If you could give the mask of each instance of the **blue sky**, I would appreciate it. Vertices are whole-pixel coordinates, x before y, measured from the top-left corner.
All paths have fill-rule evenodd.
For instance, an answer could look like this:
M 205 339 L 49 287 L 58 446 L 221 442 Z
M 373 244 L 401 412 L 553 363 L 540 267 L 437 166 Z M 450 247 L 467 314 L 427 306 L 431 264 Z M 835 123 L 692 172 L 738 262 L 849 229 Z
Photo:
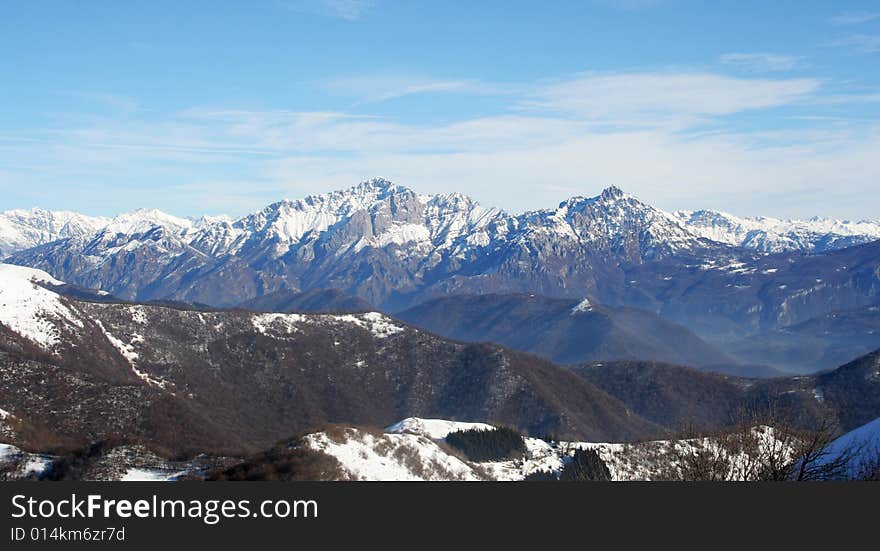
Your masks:
M 716 208 L 738 214 L 804 217 L 816 214 L 855 219 L 880 217 L 880 2 L 627 0 L 432 2 L 365 0 L 78 2 L 9 0 L 0 5 L 0 209 L 39 207 L 108 215 L 140 207 L 159 208 L 178 215 L 245 214 L 278 199 L 344 188 L 369 177 L 384 176 L 424 193 L 460 191 L 514 212 L 549 207 L 572 195 L 594 195 L 612 183 L 664 209 Z

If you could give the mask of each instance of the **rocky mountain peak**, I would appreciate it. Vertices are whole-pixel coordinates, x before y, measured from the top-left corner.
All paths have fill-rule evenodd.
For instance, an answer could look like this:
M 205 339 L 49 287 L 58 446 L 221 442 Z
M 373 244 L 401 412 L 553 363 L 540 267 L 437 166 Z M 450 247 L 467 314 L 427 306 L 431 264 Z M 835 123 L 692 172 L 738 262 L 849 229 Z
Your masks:
M 626 196 L 623 190 L 616 186 L 612 185 L 612 186 L 605 188 L 601 193 L 599 197 L 603 200 L 607 201 L 620 199 Z

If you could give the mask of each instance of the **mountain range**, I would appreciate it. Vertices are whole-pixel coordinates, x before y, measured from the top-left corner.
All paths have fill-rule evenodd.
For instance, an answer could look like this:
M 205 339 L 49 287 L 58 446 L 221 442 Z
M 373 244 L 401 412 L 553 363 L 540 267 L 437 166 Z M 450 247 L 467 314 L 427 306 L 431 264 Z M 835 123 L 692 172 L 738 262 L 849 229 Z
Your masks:
M 322 233 L 357 210 L 368 210 L 390 190 L 409 191 L 384 179 L 376 178 L 347 190 L 297 201 L 281 201 L 261 211 L 236 220 L 226 216 L 205 216 L 194 219 L 177 218 L 155 210 L 144 209 L 110 218 L 89 216 L 73 212 L 36 209 L 0 212 L 0 257 L 65 238 L 89 238 L 107 227 L 129 233 L 158 226 L 190 235 L 190 240 L 201 243 L 200 250 L 220 254 L 237 251 L 239 243 L 250 240 L 249 232 L 265 232 L 282 244 L 294 244 L 309 232 Z M 779 219 L 767 217 L 740 217 L 724 212 L 708 210 L 665 212 L 651 208 L 653 216 L 676 222 L 694 237 L 765 252 L 806 251 L 820 252 L 846 247 L 880 239 L 880 221 L 854 221 L 815 217 L 805 220 Z M 560 204 L 557 208 L 512 216 L 497 209 L 485 209 L 461 194 L 430 196 L 415 194 L 427 211 L 422 225 L 415 219 L 416 227 L 398 228 L 368 245 L 374 246 L 428 237 L 433 242 L 453 240 L 465 233 L 479 231 L 495 220 L 505 220 L 514 227 L 547 218 L 566 219 L 567 209 L 598 200 L 575 197 Z M 599 197 L 624 196 L 617 188 L 610 187 Z M 539 225 L 560 227 L 541 221 Z
M 593 442 L 584 446 L 615 453 L 607 458 L 612 467 L 643 459 L 651 450 L 608 442 L 628 442 L 664 437 L 698 424 L 708 430 L 736 424 L 738 411 L 767 407 L 793 413 L 792 422 L 807 429 L 829 419 L 839 433 L 856 429 L 880 418 L 880 350 L 818 375 L 753 379 L 694 370 L 687 367 L 635 360 L 564 366 L 492 343 L 468 343 L 446 339 L 377 312 L 306 314 L 187 308 L 174 305 L 132 303 L 101 295 L 78 298 L 64 290 L 69 286 L 40 270 L 0 263 L 0 440 L 0 462 L 12 462 L 8 476 L 67 476 L 88 471 L 97 478 L 137 478 L 152 469 L 197 473 L 212 468 L 231 469 L 238 459 L 293 437 L 291 450 L 311 449 L 332 456 L 341 466 L 340 477 L 383 478 L 365 468 L 398 469 L 401 477 L 434 470 L 438 461 L 455 463 L 454 454 L 436 454 L 436 445 L 416 439 L 397 452 L 398 443 L 367 429 L 335 429 L 331 426 L 382 427 L 407 416 L 510 426 L 546 440 L 532 439 L 529 456 L 537 466 L 568 461 L 547 440 Z M 627 314 L 583 301 L 563 304 L 568 316 L 598 316 L 622 332 Z M 520 461 L 498 466 L 489 479 L 521 478 L 533 472 Z M 491 464 L 462 470 L 461 474 L 483 480 Z M 418 435 L 420 420 L 412 421 L 389 432 Z M 484 299 L 508 309 L 523 308 L 521 297 L 505 306 L 503 296 Z M 614 475 L 620 478 L 652 477 L 640 467 L 637 473 Z M 259 461 L 286 453 L 275 448 Z
M 880 239 L 880 222 L 867 220 L 857 221 L 841 220 L 817 217 L 806 220 L 777 219 L 768 217 L 739 217 L 723 212 L 708 210 L 678 211 L 673 214 L 685 227 L 705 238 L 735 246 L 766 252 L 784 252 L 788 251 L 821 252 L 861 244 Z
M 0 263 L 0 407 L 27 424 L 19 438 L 33 448 L 123 438 L 177 452 L 239 452 L 267 447 L 281 438 L 330 423 L 383 426 L 406 416 L 463 417 L 498 421 L 537 433 L 554 432 L 592 439 L 634 439 L 659 430 L 656 425 L 631 414 L 623 404 L 576 375 L 545 360 L 490 344 L 468 344 L 447 340 L 410 327 L 377 312 L 358 314 L 289 314 L 187 310 L 167 306 L 75 300 L 52 291 L 61 284 L 43 272 Z
M 667 213 L 611 186 L 596 197 L 573 197 L 550 209 L 515 215 L 482 206 L 462 194 L 424 195 L 382 179 L 373 179 L 343 191 L 276 203 L 237 220 L 226 217 L 177 218 L 158 211 L 140 210 L 107 220 L 34 211 L 32 224 L 25 212 L 4 213 L 0 233 L 8 263 L 38 268 L 73 286 L 109 294 L 123 300 L 273 311 L 363 311 L 371 309 L 399 315 L 428 301 L 462 295 L 529 295 L 579 302 L 586 300 L 607 312 L 640 312 L 643 321 L 652 316 L 683 327 L 716 351 L 717 361 L 659 354 L 637 359 L 709 364 L 741 364 L 746 374 L 756 365 L 800 373 L 829 369 L 880 346 L 875 318 L 870 315 L 880 298 L 880 223 L 826 220 L 784 221 L 766 218 L 739 218 L 713 211 Z M 857 316 L 863 328 L 855 340 L 849 331 L 825 330 L 817 340 L 808 328 L 823 326 L 834 315 Z M 448 336 L 462 338 L 460 329 L 425 326 Z M 658 335 L 645 334 L 643 339 L 659 342 Z M 625 353 L 612 359 L 634 359 Z

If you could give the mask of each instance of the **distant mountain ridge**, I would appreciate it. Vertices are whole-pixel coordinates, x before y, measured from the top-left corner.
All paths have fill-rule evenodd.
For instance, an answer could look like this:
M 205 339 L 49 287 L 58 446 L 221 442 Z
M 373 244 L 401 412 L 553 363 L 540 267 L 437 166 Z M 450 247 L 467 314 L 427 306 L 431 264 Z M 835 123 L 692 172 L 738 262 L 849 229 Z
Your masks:
M 724 212 L 708 210 L 678 211 L 673 214 L 689 230 L 705 238 L 719 242 L 763 252 L 778 252 L 793 251 L 820 252 L 848 247 L 880 239 L 880 221 L 862 220 L 857 222 L 816 217 L 805 220 L 786 220 L 767 217 L 738 217 Z
M 140 209 L 111 218 L 88 216 L 72 212 L 35 209 L 0 212 L 0 257 L 65 238 L 89 238 L 101 233 L 130 235 L 143 234 L 156 227 L 161 227 L 204 252 L 213 255 L 238 254 L 264 238 L 276 241 L 280 253 L 285 245 L 295 244 L 308 234 L 324 233 L 359 211 L 375 212 L 375 204 L 389 198 L 411 195 L 424 207 L 424 217 L 403 215 L 394 228 L 387 227 L 355 244 L 357 248 L 398 243 L 429 241 L 436 247 L 452 247 L 461 237 L 472 237 L 464 243 L 473 246 L 489 237 L 495 237 L 523 227 L 539 232 L 559 233 L 594 240 L 604 237 L 619 238 L 614 231 L 624 229 L 615 224 L 624 218 L 641 217 L 657 241 L 692 243 L 694 239 L 704 238 L 720 243 L 766 252 L 833 250 L 880 239 L 880 221 L 864 220 L 857 222 L 816 217 L 806 220 L 786 220 L 767 217 L 739 217 L 719 211 L 707 210 L 667 212 L 648 206 L 612 185 L 596 197 L 576 196 L 562 202 L 556 208 L 511 215 L 497 208 L 485 208 L 461 193 L 421 195 L 381 178 L 373 178 L 345 190 L 293 200 L 286 199 L 270 205 L 258 212 L 236 219 L 225 216 L 204 216 L 194 219 L 176 217 L 155 209 Z M 615 199 L 621 207 L 593 217 L 593 224 L 578 224 L 577 219 L 586 206 L 600 202 L 611 203 Z
M 157 211 L 138 211 L 118 217 L 94 235 L 72 237 L 17 252 L 7 261 L 46 270 L 75 285 L 102 289 L 122 298 L 144 300 L 164 298 L 229 306 L 284 288 L 302 291 L 318 288 L 338 288 L 384 307 L 407 300 L 406 295 L 433 287 L 441 294 L 449 287 L 505 286 L 557 288 L 560 277 L 534 267 L 544 261 L 583 266 L 583 272 L 574 275 L 576 285 L 591 287 L 620 261 L 641 262 L 712 244 L 690 234 L 669 215 L 611 187 L 595 198 L 572 198 L 553 209 L 512 216 L 497 209 L 486 209 L 461 194 L 425 196 L 382 179 L 373 179 L 344 191 L 272 204 L 262 211 L 237 220 L 217 218 L 192 221 L 169 216 Z
M 36 208 L 29 210 L 13 210 L 0 212 L 0 259 L 18 251 L 66 238 L 83 238 L 94 234 L 110 223 L 112 219 L 101 217 L 93 217 L 66 211 L 50 211 Z
M 627 308 L 607 308 L 587 299 L 579 300 L 555 299 L 533 295 L 510 295 L 488 294 L 477 296 L 459 295 L 430 300 L 397 314 L 403 321 L 448 337 L 473 342 L 493 342 L 539 355 L 560 364 L 573 364 L 599 360 L 651 359 L 684 365 L 708 367 L 736 363 L 721 351 L 711 346 L 685 328 L 646 311 Z

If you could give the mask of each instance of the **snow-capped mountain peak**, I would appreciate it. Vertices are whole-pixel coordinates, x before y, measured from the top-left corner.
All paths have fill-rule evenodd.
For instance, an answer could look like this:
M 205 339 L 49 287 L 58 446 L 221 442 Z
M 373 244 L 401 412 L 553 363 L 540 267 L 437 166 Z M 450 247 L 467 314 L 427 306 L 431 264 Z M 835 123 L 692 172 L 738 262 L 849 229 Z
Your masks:
M 711 211 L 667 213 L 613 186 L 592 197 L 571 197 L 554 208 L 515 215 L 484 205 L 461 193 L 424 195 L 380 177 L 343 190 L 273 203 L 259 211 L 237 219 L 225 217 L 178 218 L 160 211 L 143 209 L 119 215 L 89 234 L 18 252 L 11 262 L 38 267 L 80 286 L 102 289 L 122 298 L 148 296 L 229 305 L 282 289 L 338 288 L 380 305 L 393 293 L 416 291 L 443 282 L 461 291 L 468 285 L 480 290 L 558 288 L 566 295 L 582 296 L 596 287 L 598 274 L 625 264 L 641 264 L 683 253 L 715 256 L 731 253 L 731 246 L 765 250 L 826 250 L 880 238 L 880 224 L 842 222 L 830 220 L 784 221 L 767 218 L 741 219 Z M 206 288 L 200 282 L 203 276 L 215 282 Z M 562 266 L 578 266 L 576 270 L 558 271 Z
M 108 218 L 92 217 L 69 211 L 50 211 L 37 208 L 29 210 L 16 209 L 0 213 L 0 259 L 14 252 L 44 244 L 60 239 L 71 237 L 85 237 L 93 234 L 110 222 Z
M 805 220 L 778 219 L 769 217 L 739 217 L 725 212 L 709 210 L 677 211 L 674 215 L 686 228 L 701 236 L 714 241 L 764 252 L 778 252 L 794 250 L 816 252 L 847 247 L 880 239 L 880 222 L 864 221 L 855 222 L 825 218 L 815 216 Z
M 650 258 L 672 251 L 700 246 L 699 236 L 683 227 L 677 219 L 665 212 L 643 202 L 636 197 L 624 192 L 618 187 L 614 186 L 604 189 L 600 195 L 593 197 L 573 197 L 563 202 L 554 210 L 535 213 L 530 220 L 535 225 L 547 228 L 556 233 L 596 247 L 611 250 L 626 250 L 629 257 Z
M 616 186 L 612 185 L 604 189 L 601 193 L 599 197 L 602 199 L 607 201 L 620 199 L 625 197 L 629 194 L 625 194 L 623 190 Z
M 157 209 L 137 209 L 137 210 L 119 215 L 112 220 L 104 229 L 105 233 L 114 234 L 133 235 L 145 233 L 156 227 L 165 228 L 174 233 L 183 233 L 194 228 L 194 223 L 190 220 L 170 215 Z

